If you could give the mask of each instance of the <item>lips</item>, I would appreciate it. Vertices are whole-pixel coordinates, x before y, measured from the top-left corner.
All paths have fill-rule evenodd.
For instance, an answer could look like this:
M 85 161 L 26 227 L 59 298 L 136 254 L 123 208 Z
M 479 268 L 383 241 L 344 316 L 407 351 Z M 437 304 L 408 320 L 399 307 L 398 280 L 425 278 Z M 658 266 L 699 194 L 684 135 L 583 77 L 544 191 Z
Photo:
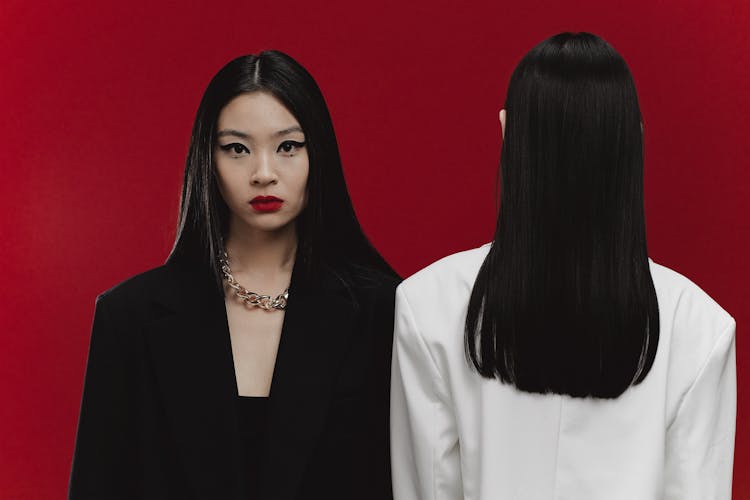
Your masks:
M 255 211 L 262 212 L 271 212 L 278 211 L 282 206 L 284 201 L 281 199 L 274 196 L 257 196 L 249 202 Z

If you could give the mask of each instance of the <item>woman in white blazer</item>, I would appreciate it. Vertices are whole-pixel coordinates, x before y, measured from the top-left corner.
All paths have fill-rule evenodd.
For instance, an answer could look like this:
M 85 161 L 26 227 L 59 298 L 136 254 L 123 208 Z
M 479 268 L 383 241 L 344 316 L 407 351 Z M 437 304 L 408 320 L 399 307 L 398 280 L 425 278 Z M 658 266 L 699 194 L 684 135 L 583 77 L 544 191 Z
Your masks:
M 610 45 L 595 35 L 562 33 L 544 41 L 527 54 L 512 75 L 501 120 L 505 136 L 501 160 L 502 195 L 494 242 L 442 259 L 404 281 L 397 291 L 391 403 L 392 474 L 395 500 L 573 500 L 730 499 L 736 408 L 734 319 L 689 279 L 648 259 L 643 208 L 643 150 L 641 118 L 634 82 L 624 61 Z

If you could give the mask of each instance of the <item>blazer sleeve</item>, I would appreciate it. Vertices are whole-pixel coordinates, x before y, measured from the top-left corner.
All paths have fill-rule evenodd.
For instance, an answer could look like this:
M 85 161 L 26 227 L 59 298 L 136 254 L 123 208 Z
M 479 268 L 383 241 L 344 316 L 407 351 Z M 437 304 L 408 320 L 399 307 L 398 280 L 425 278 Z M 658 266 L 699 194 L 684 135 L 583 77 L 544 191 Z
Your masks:
M 441 376 L 419 331 L 415 318 L 403 289 L 399 287 L 396 294 L 395 324 L 391 382 L 391 442 L 394 500 L 450 500 L 463 498 L 461 480 L 459 447 L 456 424 L 448 392 Z
M 735 324 L 733 320 L 719 337 L 712 351 L 697 377 L 683 398 L 675 418 L 667 430 L 665 481 L 665 500 L 731 500 L 731 492 L 736 412 Z
M 84 383 L 83 394 L 69 488 L 69 500 L 100 498 L 117 499 L 138 498 L 134 485 L 137 474 L 136 460 L 138 443 L 134 433 L 133 376 L 131 345 L 120 330 L 122 326 L 112 318 L 106 295 L 97 299 Z

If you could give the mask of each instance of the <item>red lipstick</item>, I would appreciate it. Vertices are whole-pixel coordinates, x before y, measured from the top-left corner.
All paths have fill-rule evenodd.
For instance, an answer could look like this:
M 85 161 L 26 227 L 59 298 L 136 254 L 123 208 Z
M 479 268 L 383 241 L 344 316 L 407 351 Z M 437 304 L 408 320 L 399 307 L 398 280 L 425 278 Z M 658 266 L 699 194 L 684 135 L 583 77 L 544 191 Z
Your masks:
M 249 202 L 253 209 L 259 212 L 271 212 L 278 211 L 283 204 L 283 200 L 273 196 L 257 196 Z

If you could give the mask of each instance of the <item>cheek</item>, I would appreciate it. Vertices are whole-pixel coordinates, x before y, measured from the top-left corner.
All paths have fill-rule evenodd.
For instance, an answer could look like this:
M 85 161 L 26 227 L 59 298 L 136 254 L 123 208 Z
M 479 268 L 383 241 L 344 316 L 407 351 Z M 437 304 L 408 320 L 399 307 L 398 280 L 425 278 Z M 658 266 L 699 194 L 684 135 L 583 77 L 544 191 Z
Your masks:
M 294 193 L 296 198 L 300 200 L 300 204 L 304 207 L 307 201 L 307 187 L 309 171 L 309 166 L 306 164 L 295 170 L 294 174 L 287 179 L 288 185 L 290 189 Z
M 222 167 L 218 162 L 214 170 L 219 192 L 224 200 L 229 205 L 231 202 L 232 198 L 236 196 L 235 191 L 242 179 L 235 178 L 228 173 L 227 169 Z

